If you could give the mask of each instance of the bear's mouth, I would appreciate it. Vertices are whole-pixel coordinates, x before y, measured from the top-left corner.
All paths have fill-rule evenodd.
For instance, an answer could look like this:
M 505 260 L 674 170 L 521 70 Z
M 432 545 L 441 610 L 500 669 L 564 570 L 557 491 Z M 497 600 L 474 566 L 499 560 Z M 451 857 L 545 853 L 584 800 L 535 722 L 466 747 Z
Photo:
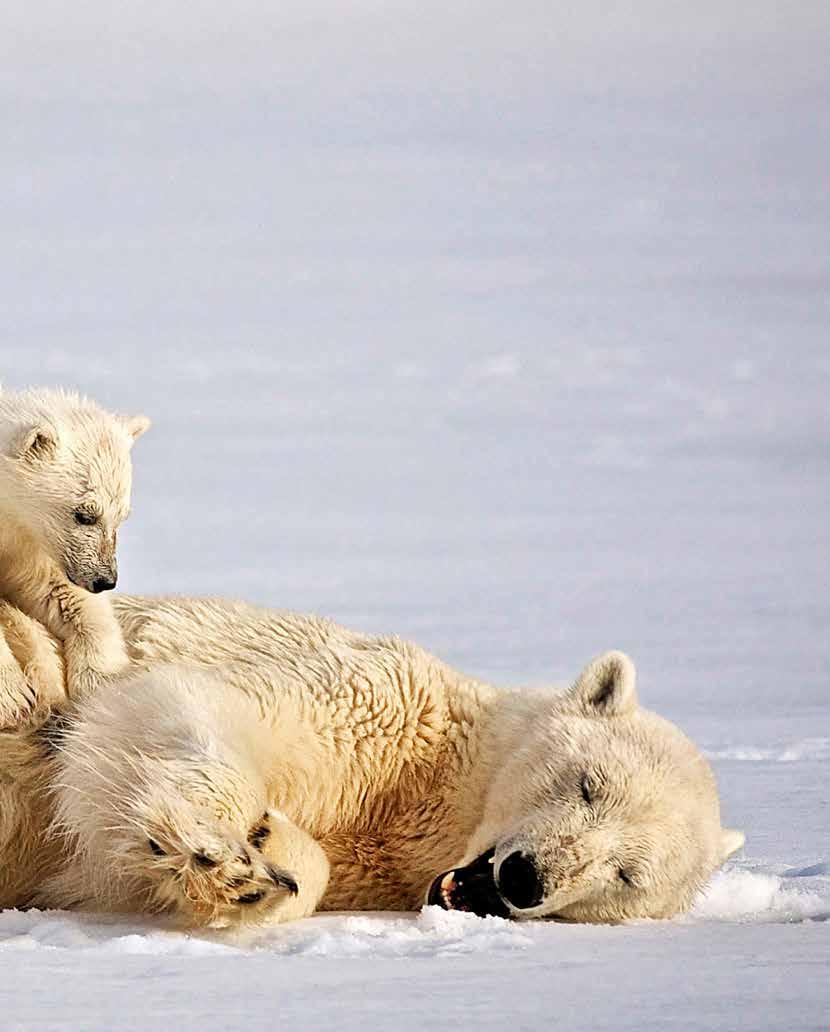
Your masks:
M 446 910 L 459 910 L 473 913 L 480 917 L 495 916 L 506 918 L 511 916 L 509 909 L 497 891 L 494 875 L 495 848 L 491 848 L 466 866 L 453 869 L 440 874 L 431 884 L 427 898 L 428 904 L 439 906 Z

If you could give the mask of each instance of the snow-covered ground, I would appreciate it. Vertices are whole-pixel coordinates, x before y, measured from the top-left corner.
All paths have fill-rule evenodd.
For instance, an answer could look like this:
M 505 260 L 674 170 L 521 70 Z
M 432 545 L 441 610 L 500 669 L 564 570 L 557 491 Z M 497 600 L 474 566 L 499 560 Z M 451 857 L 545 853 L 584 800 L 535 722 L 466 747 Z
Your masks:
M 621 646 L 637 660 L 644 702 L 678 722 L 709 752 L 721 783 L 726 821 L 747 831 L 747 847 L 684 920 L 611 929 L 518 924 L 440 913 L 319 917 L 242 942 L 184 937 L 156 926 L 54 914 L 0 914 L 0 1022 L 4 1028 L 431 1028 L 825 1029 L 830 1001 L 830 530 L 830 92 L 826 69 L 830 21 L 826 4 L 733 3 L 597 5 L 399 2 L 159 5 L 30 5 L 11 0 L 0 36 L 3 214 L 0 224 L 0 379 L 10 384 L 73 383 L 113 406 L 148 411 L 156 427 L 138 446 L 134 518 L 122 536 L 122 587 L 135 592 L 216 593 L 324 613 L 357 627 L 401 632 L 465 669 L 504 683 L 564 682 L 596 651 Z

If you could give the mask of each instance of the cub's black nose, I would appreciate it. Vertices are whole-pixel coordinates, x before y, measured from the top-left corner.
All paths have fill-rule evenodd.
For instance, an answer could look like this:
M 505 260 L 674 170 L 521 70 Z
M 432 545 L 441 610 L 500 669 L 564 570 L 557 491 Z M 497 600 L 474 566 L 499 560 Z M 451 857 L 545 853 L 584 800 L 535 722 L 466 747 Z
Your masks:
M 538 906 L 544 898 L 544 889 L 540 875 L 532 859 L 522 852 L 514 852 L 503 860 L 498 871 L 498 889 L 501 896 L 516 909 L 528 909 Z
M 91 587 L 93 593 L 99 593 L 105 591 L 114 589 L 118 580 L 114 577 L 102 577 L 94 580 Z

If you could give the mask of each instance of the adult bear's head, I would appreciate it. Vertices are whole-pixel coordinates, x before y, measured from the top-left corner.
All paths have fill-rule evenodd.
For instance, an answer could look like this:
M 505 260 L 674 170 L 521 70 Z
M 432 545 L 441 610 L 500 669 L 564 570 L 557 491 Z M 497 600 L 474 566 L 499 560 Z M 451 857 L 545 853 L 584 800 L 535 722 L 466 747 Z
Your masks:
M 591 662 L 568 692 L 518 718 L 509 757 L 494 774 L 487 796 L 484 816 L 460 865 L 434 879 L 428 900 L 446 908 L 522 918 L 549 917 L 567 921 L 616 923 L 627 919 L 668 917 L 687 909 L 712 872 L 744 842 L 742 833 L 721 829 L 717 787 L 708 763 L 692 743 L 672 724 L 638 706 L 632 660 L 620 652 L 610 652 Z

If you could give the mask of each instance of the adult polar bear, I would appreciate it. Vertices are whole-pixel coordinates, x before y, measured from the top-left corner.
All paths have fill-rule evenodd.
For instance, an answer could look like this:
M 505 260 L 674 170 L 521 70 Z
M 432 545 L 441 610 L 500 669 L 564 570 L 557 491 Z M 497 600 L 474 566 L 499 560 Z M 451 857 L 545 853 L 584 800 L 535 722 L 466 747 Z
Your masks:
M 323 909 L 412 909 L 428 898 L 446 907 L 514 916 L 606 922 L 671 915 L 686 908 L 709 875 L 743 840 L 739 833 L 721 830 L 716 786 L 707 762 L 676 727 L 637 706 L 634 667 L 622 653 L 608 653 L 588 665 L 569 692 L 559 695 L 499 690 L 457 673 L 413 644 L 350 632 L 327 621 L 219 601 L 119 597 L 113 601 L 132 662 L 132 674 L 81 702 L 65 724 L 1 736 L 0 759 L 0 904 L 170 913 L 189 926 L 285 921 Z M 55 664 L 55 649 L 40 631 L 26 639 L 48 653 L 40 665 Z

